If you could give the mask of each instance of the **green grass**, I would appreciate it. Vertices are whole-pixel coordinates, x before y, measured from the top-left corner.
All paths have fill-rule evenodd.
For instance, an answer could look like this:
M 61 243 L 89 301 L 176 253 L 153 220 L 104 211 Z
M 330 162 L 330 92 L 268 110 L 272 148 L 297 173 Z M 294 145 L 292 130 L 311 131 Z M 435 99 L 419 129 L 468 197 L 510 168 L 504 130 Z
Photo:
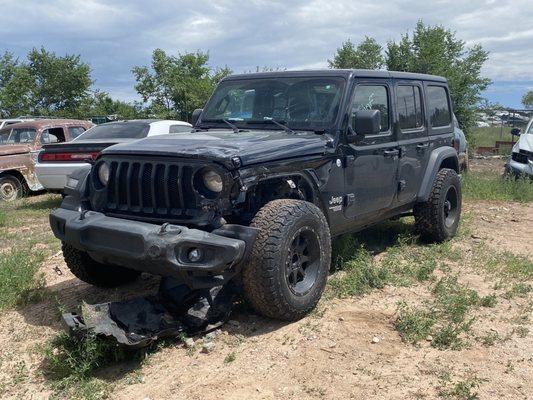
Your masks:
M 432 346 L 441 349 L 460 349 L 463 345 L 463 335 L 468 333 L 474 320 L 470 317 L 471 309 L 480 304 L 480 299 L 476 292 L 463 285 L 459 284 L 455 276 L 445 276 L 435 283 L 432 291 L 434 298 L 425 302 L 421 307 L 413 307 L 401 302 L 398 315 L 394 323 L 395 328 L 405 342 L 415 344 L 426 339 L 430 340 Z
M 471 261 L 471 265 L 485 270 L 490 273 L 498 276 L 507 280 L 511 279 L 528 280 L 533 279 L 533 263 L 530 258 L 522 255 L 516 255 L 508 251 L 502 252 L 497 252 L 483 245 L 475 247 L 473 254 L 473 258 Z
M 455 383 L 449 388 L 442 388 L 438 391 L 438 395 L 440 399 L 459 400 L 475 400 L 479 399 L 478 394 L 475 390 L 479 387 L 480 380 L 476 378 L 472 378 L 464 381 L 460 381 Z
M 7 226 L 7 215 L 4 211 L 0 210 L 0 228 L 2 228 Z
M 503 127 L 503 134 L 501 133 L 501 129 L 498 125 L 498 127 L 492 127 L 478 128 L 474 129 L 472 135 L 468 138 L 469 142 L 470 148 L 476 149 L 479 147 L 494 147 L 497 140 L 498 141 L 513 141 L 513 139 L 513 137 L 510 132 L 512 128 L 508 127 Z M 516 141 L 515 137 L 514 141 Z
M 94 376 L 95 370 L 126 359 L 126 351 L 113 342 L 100 339 L 94 336 L 80 338 L 63 333 L 55 338 L 41 349 L 44 358 L 43 370 L 57 398 L 66 398 L 92 400 L 106 399 L 108 395 L 109 386 L 106 382 Z
M 464 199 L 473 200 L 515 201 L 524 203 L 533 202 L 533 182 L 528 178 L 516 179 L 502 176 L 504 171 L 488 173 L 468 172 L 463 174 L 462 186 Z
M 38 271 L 40 263 L 42 260 L 42 254 L 34 252 L 28 249 L 19 249 L 15 248 L 0 255 L 0 311 L 13 306 L 24 305 L 41 298 L 44 290 L 44 277 Z

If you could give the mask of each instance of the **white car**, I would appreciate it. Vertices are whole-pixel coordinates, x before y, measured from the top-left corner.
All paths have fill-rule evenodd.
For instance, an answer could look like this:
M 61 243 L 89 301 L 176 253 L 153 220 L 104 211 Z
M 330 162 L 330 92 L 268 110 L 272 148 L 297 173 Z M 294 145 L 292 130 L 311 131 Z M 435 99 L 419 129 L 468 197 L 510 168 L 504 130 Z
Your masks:
M 521 134 L 520 129 L 515 128 L 510 132 L 516 136 L 520 137 L 513 147 L 511 156 L 506 164 L 506 171 L 516 176 L 528 176 L 533 179 L 533 119 L 531 119 L 526 128 L 524 133 Z
M 67 177 L 78 168 L 86 166 L 89 162 L 95 159 L 102 150 L 112 145 L 144 138 L 150 136 L 190 132 L 193 126 L 187 122 L 172 120 L 132 120 L 126 121 L 112 122 L 98 125 L 81 134 L 75 139 L 67 143 L 45 145 L 39 154 L 35 169 L 38 179 L 47 191 L 62 191 L 67 181 Z

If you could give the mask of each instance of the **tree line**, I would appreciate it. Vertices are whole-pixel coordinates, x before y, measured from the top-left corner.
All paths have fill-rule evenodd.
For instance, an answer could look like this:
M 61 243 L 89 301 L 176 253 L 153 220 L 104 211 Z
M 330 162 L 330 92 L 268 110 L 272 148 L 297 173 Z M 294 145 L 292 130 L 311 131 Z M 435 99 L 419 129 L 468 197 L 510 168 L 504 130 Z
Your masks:
M 200 51 L 171 56 L 159 48 L 153 51 L 150 65 L 136 66 L 131 71 L 135 80 L 135 88 L 142 101 L 130 103 L 114 99 L 106 92 L 94 89 L 90 66 L 77 55 L 59 56 L 42 48 L 31 50 L 23 61 L 6 51 L 0 58 L 0 117 L 23 115 L 63 116 L 86 118 L 91 116 L 116 114 L 123 118 L 156 117 L 189 120 L 193 110 L 204 105 L 216 85 L 223 77 L 232 73 L 228 67 L 216 68 L 209 67 L 209 53 Z M 350 68 L 383 69 L 441 75 L 448 79 L 455 112 L 462 127 L 468 132 L 474 125 L 477 107 L 481 100 L 481 94 L 491 83 L 490 79 L 482 76 L 481 70 L 489 55 L 479 44 L 469 47 L 450 30 L 442 26 L 427 26 L 420 20 L 412 32 L 403 34 L 398 41 L 389 41 L 384 48 L 374 38 L 366 37 L 357 45 L 349 39 L 342 44 L 328 61 L 330 68 Z M 533 91 L 523 97 L 525 107 L 533 107 Z

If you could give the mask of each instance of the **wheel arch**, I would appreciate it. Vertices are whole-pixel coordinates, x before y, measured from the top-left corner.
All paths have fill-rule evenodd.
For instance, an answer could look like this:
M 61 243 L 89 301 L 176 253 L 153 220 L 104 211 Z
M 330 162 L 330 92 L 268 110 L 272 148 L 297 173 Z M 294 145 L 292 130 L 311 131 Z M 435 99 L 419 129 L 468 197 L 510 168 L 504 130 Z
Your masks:
M 269 193 L 273 194 L 273 197 L 265 197 L 261 199 L 261 206 L 275 199 L 297 199 L 307 201 L 317 206 L 327 218 L 327 211 L 320 195 L 319 186 L 317 182 L 317 178 L 309 171 L 295 172 L 297 171 L 274 173 L 263 176 L 251 182 L 246 182 L 246 196 L 250 196 L 251 193 L 263 193 L 266 188 Z M 283 193 L 283 195 L 277 196 L 273 193 Z
M 440 147 L 432 151 L 430 155 L 427 167 L 418 193 L 417 200 L 419 202 L 423 202 L 428 200 L 435 179 L 439 171 L 444 168 L 453 169 L 456 173 L 460 174 L 457 152 L 452 146 L 445 146 L 444 147 Z
M 15 177 L 20 181 L 22 185 L 27 185 L 27 182 L 25 176 L 18 170 L 14 169 L 10 169 L 8 170 L 4 170 L 0 172 L 0 177 L 10 176 L 14 176 Z

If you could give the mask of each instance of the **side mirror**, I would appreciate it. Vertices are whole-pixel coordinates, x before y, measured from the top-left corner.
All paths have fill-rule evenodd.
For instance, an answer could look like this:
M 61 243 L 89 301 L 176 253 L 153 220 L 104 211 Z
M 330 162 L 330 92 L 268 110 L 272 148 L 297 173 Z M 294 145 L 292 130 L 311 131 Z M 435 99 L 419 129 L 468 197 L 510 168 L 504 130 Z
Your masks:
M 52 134 L 49 134 L 49 139 L 50 143 L 57 143 L 59 141 L 57 136 Z
M 192 114 L 192 125 L 195 126 L 203 110 L 204 109 L 195 109 Z
M 380 132 L 381 118 L 381 114 L 379 110 L 359 110 L 352 113 L 350 119 L 348 141 L 352 143 L 362 140 L 365 136 L 378 134 Z
M 513 128 L 511 131 L 511 135 L 516 136 L 520 136 L 521 132 L 522 131 L 518 128 Z

